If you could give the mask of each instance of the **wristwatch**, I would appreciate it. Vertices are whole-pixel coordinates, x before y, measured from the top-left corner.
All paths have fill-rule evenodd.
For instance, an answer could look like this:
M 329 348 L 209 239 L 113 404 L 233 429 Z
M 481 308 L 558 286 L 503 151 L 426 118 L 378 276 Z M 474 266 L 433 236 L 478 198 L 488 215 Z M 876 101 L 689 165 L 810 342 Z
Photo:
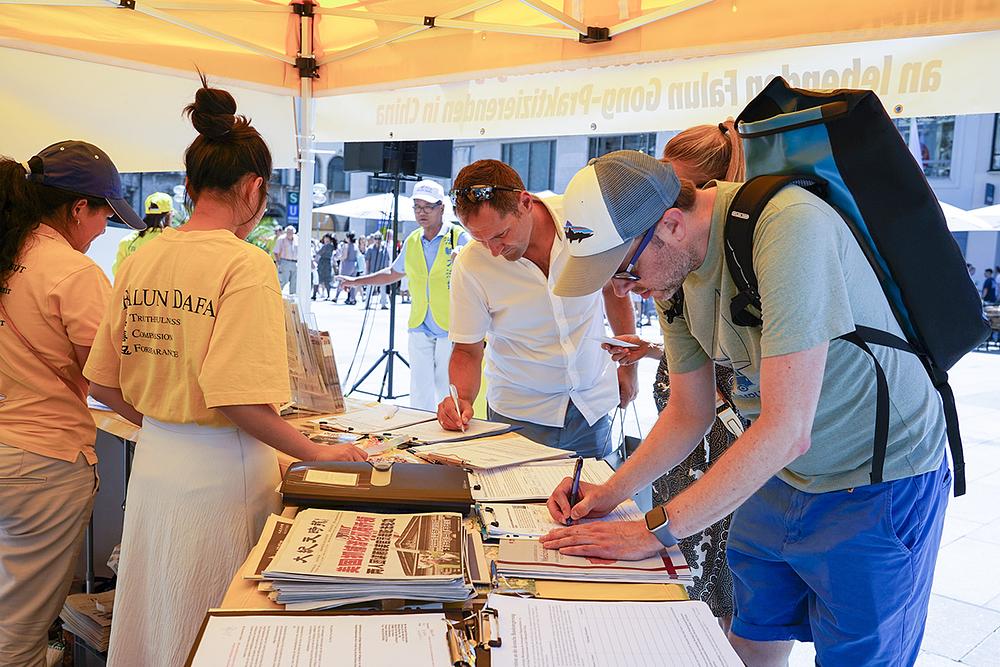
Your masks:
M 647 528 L 659 541 L 664 547 L 668 547 L 676 545 L 678 541 L 671 532 L 669 528 L 669 521 L 664 506 L 661 505 L 654 508 L 645 514 L 645 520 Z

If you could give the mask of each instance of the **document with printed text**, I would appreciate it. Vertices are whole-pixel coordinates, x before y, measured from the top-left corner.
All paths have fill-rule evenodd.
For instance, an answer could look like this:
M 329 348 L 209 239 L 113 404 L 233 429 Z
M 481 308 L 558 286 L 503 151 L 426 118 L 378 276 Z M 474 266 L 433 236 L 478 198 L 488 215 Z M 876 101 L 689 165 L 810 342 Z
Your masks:
M 213 615 L 209 616 L 191 663 L 191 667 L 307 667 L 313 665 L 353 665 L 359 667 L 378 667 L 384 665 L 406 665 L 410 667 L 450 667 L 446 620 L 443 614 L 347 616 Z
M 743 665 L 707 605 L 702 601 L 649 602 L 570 602 L 512 597 L 492 594 L 487 604 L 498 612 L 501 645 L 491 650 L 491 667 L 550 667 L 554 666 L 595 667 L 739 667 Z
M 524 465 L 494 468 L 469 473 L 473 499 L 480 502 L 496 502 L 542 500 L 547 500 L 556 487 L 564 478 L 573 476 L 575 460 L 567 459 L 530 463 Z M 611 478 L 615 471 L 604 461 L 596 459 L 585 459 L 581 480 L 593 484 L 602 484 Z

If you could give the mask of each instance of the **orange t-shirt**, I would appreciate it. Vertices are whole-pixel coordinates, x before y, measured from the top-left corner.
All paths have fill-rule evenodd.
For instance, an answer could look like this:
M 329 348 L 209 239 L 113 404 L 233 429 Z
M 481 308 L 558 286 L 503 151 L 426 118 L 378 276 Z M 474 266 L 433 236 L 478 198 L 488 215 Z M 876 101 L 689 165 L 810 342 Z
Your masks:
M 282 403 L 290 398 L 283 304 L 274 264 L 264 251 L 224 230 L 186 232 L 168 227 L 155 239 L 142 246 L 122 263 L 117 273 L 110 302 L 84 371 L 87 378 L 100 385 L 121 388 L 124 399 L 141 413 L 160 421 L 215 426 L 231 426 L 217 406 Z
M 82 452 L 89 464 L 95 464 L 97 459 L 94 449 L 96 429 L 86 404 L 87 385 L 72 345 L 91 346 L 109 298 L 110 284 L 102 270 L 89 258 L 76 250 L 54 229 L 42 224 L 28 237 L 14 272 L 0 296 L 0 443 L 73 463 Z

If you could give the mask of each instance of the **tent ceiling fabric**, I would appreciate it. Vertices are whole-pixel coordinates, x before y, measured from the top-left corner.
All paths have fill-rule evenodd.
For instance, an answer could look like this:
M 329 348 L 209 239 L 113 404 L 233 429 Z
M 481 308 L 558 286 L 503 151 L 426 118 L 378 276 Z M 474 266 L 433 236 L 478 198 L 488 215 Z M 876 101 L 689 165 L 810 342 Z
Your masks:
M 0 69 L 3 73 L 3 91 L 0 95 L 0 118 L 4 119 L 0 152 L 19 160 L 25 160 L 52 142 L 65 139 L 83 139 L 103 147 L 122 171 L 170 171 L 183 169 L 183 150 L 197 136 L 188 119 L 181 115 L 182 108 L 191 102 L 200 83 L 193 74 L 185 78 L 117 68 L 37 53 L 26 53 L 0 47 Z M 294 110 L 291 98 L 230 86 L 229 90 L 237 100 L 238 108 L 249 116 L 270 147 L 276 167 L 293 168 L 297 166 Z
M 315 43 L 321 70 L 315 87 L 318 94 L 456 80 L 498 72 L 519 73 L 791 47 L 1000 28 L 1000 0 L 961 1 L 957 0 L 840 0 L 834 12 L 824 3 L 804 3 L 787 0 L 476 0 L 322 0 L 316 4 Z M 189 72 L 197 65 L 217 79 L 272 89 L 298 90 L 297 72 L 291 64 L 297 48 L 297 20 L 286 3 L 273 0 L 136 0 L 134 9 L 121 8 L 112 0 L 0 0 L 0 46 L 25 47 L 57 54 L 70 49 L 78 57 L 124 64 L 130 67 Z M 613 38 L 605 43 L 583 44 L 577 40 L 580 29 L 587 26 L 608 27 Z M 423 25 L 427 16 L 438 18 L 438 27 Z M 676 15 L 653 19 L 685 8 Z

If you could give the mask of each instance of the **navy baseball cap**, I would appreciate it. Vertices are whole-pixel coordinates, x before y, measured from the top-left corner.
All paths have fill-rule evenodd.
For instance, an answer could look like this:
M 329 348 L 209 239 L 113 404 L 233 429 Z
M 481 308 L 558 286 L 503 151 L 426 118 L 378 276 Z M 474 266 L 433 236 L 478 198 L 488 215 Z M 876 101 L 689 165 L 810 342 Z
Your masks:
M 147 228 L 141 218 L 125 200 L 119 172 L 107 154 L 98 147 L 82 141 L 64 141 L 47 147 L 28 163 L 31 168 L 28 177 L 32 182 L 86 196 L 105 199 L 114 212 L 112 219 L 123 223 L 134 229 L 141 230 Z

